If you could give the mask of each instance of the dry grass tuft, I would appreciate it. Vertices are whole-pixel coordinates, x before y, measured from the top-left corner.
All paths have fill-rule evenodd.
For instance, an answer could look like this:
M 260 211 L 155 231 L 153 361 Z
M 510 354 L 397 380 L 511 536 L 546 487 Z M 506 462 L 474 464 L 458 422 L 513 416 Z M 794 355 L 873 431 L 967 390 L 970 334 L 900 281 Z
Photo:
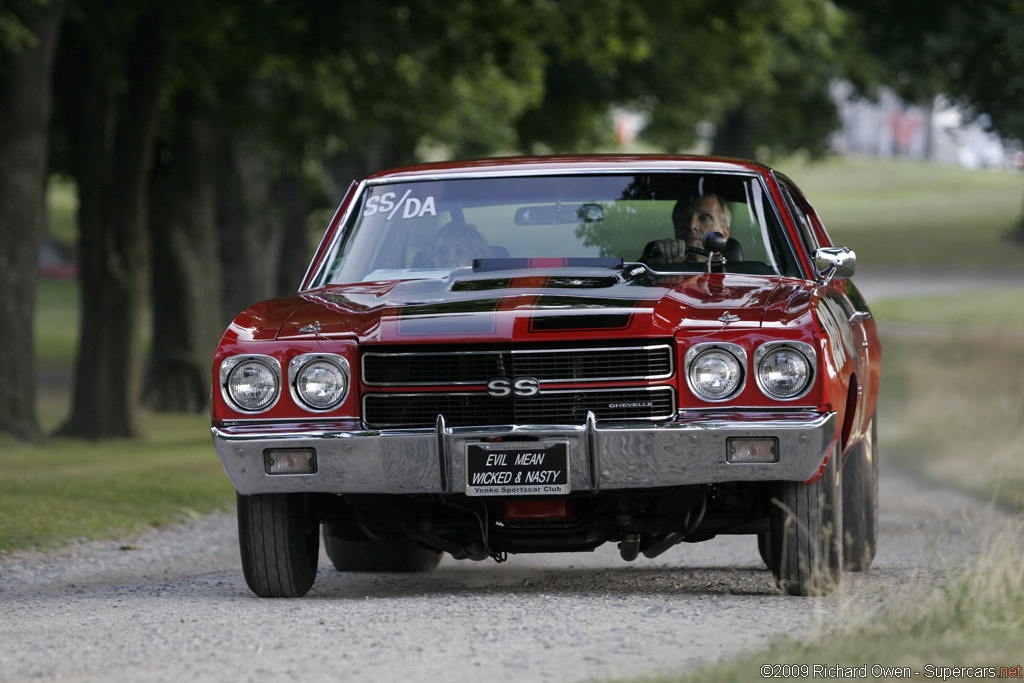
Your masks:
M 1024 331 L 998 328 L 980 331 L 940 329 L 924 334 L 913 328 L 882 328 L 885 353 L 880 414 L 880 439 L 885 459 L 936 482 L 951 485 L 1015 509 L 1024 509 Z

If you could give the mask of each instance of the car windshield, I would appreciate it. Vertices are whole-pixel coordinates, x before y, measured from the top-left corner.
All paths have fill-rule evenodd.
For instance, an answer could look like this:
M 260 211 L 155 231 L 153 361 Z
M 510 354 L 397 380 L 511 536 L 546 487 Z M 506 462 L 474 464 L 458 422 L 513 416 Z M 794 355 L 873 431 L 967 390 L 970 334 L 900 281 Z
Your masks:
M 499 269 L 559 264 L 538 259 L 569 259 L 564 265 L 607 265 L 643 261 L 655 272 L 691 272 L 707 268 L 705 263 L 665 263 L 649 257 L 652 242 L 674 238 L 673 209 L 714 194 L 729 222 L 726 272 L 800 276 L 795 259 L 770 199 L 757 176 L 707 173 L 651 173 L 478 178 L 368 184 L 320 267 L 312 286 L 407 279 L 448 277 L 455 268 Z

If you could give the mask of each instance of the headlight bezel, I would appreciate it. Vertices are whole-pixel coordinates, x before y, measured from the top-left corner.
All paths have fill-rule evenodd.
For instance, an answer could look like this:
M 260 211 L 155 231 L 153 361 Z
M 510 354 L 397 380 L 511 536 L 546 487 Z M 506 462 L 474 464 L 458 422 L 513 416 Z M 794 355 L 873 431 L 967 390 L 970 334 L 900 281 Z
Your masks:
M 288 370 L 288 385 L 290 394 L 294 403 L 304 410 L 315 413 L 328 413 L 336 410 L 340 406 L 344 404 L 350 394 L 352 382 L 351 371 L 348 360 L 341 355 L 329 353 L 305 353 L 290 359 Z M 324 363 L 334 366 L 340 373 L 343 378 L 344 386 L 339 397 L 325 407 L 315 405 L 306 399 L 298 386 L 301 374 L 314 363 Z
M 278 360 L 271 356 L 260 354 L 240 354 L 226 358 L 221 362 L 219 370 L 219 381 L 221 394 L 226 403 L 236 411 L 248 414 L 259 414 L 271 410 L 279 401 L 281 394 L 282 375 L 281 366 Z M 232 376 L 241 367 L 252 363 L 260 365 L 270 372 L 274 383 L 273 395 L 269 400 L 255 408 L 248 407 L 238 400 L 230 389 L 229 384 Z
M 767 342 L 759 346 L 754 353 L 752 370 L 758 387 L 765 396 L 773 400 L 789 402 L 799 400 L 806 396 L 814 386 L 816 374 L 817 355 L 813 346 L 805 342 L 785 340 L 779 341 Z M 762 379 L 761 372 L 763 362 L 771 355 L 781 350 L 787 350 L 796 353 L 802 357 L 807 367 L 807 374 L 802 387 L 790 396 L 780 395 L 768 389 Z
M 742 393 L 746 385 L 748 372 L 747 354 L 744 348 L 737 344 L 726 342 L 705 342 L 691 346 L 687 351 L 684 358 L 684 370 L 687 384 L 691 393 L 701 401 L 712 403 L 720 403 L 732 400 Z M 699 390 L 692 375 L 696 363 L 700 358 L 715 352 L 722 353 L 731 358 L 735 362 L 740 375 L 739 379 L 728 393 L 716 397 L 707 395 Z

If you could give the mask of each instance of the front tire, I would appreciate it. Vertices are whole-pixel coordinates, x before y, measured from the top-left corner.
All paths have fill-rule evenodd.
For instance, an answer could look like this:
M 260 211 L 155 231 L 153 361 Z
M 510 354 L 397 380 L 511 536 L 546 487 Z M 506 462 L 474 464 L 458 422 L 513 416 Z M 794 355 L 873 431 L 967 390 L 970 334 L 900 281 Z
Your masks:
M 845 464 L 842 477 L 844 552 L 845 569 L 849 571 L 865 571 L 871 566 L 877 550 L 878 522 L 879 459 L 877 448 L 877 421 L 873 416 L 868 433 L 860 444 L 853 451 Z
M 307 593 L 315 581 L 319 552 L 319 525 L 309 514 L 307 497 L 303 494 L 269 494 L 245 495 L 237 494 L 237 506 L 239 541 L 243 572 L 249 588 L 259 597 L 301 597 Z
M 827 595 L 839 584 L 842 567 L 842 505 L 839 454 L 838 446 L 830 458 L 823 474 L 816 483 L 779 482 L 771 502 L 769 539 L 770 543 L 769 562 L 774 577 L 781 590 L 790 595 Z

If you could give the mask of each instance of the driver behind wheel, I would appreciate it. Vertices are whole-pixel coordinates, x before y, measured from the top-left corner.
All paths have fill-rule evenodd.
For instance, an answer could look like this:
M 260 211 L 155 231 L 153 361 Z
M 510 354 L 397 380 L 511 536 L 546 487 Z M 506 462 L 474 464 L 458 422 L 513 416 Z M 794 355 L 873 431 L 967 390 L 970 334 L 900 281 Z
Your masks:
M 725 201 L 717 194 L 709 193 L 697 197 L 688 202 L 681 200 L 675 204 L 671 215 L 676 237 L 649 242 L 639 260 L 644 263 L 661 263 L 706 262 L 708 253 L 703 249 L 702 242 L 703 237 L 710 232 L 717 231 L 728 239 L 730 233 L 731 213 Z
M 452 221 L 445 225 L 439 230 L 431 256 L 432 265 L 437 268 L 454 268 L 472 265 L 474 259 L 490 256 L 491 251 L 487 241 L 478 231 L 476 226 Z

